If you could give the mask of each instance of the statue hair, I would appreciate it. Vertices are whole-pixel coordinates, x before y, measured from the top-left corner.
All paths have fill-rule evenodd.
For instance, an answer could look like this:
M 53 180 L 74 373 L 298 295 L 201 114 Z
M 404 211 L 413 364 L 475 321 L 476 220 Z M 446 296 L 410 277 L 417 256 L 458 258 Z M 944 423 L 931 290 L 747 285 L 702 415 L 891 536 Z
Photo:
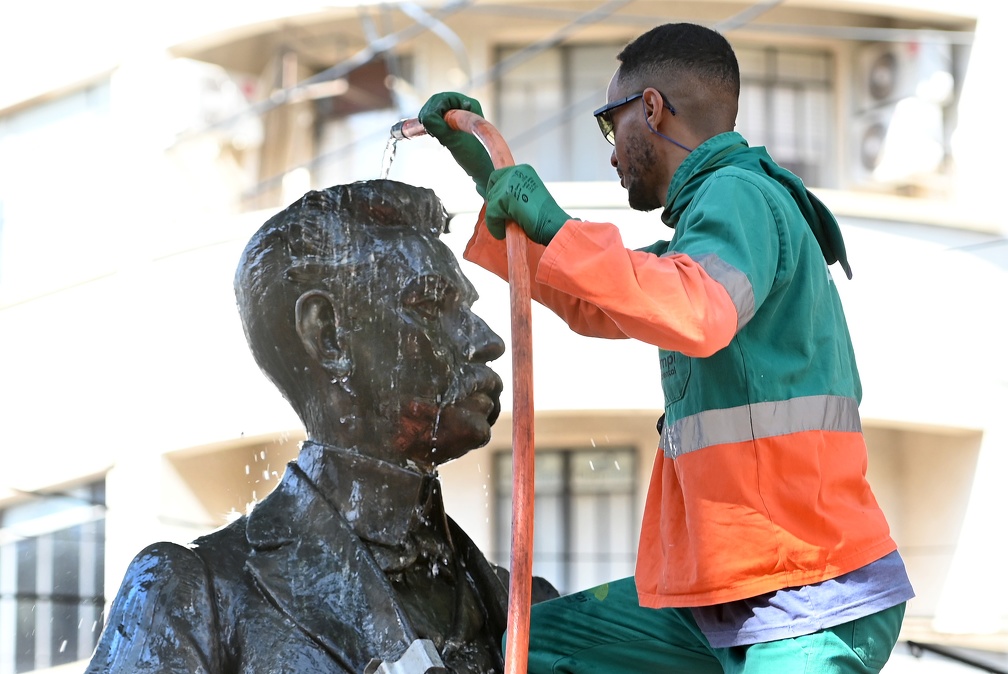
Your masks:
M 250 239 L 240 258 L 234 279 L 237 307 L 248 345 L 258 365 L 300 414 L 312 393 L 304 390 L 307 355 L 301 346 L 295 323 L 295 305 L 301 294 L 314 289 L 332 292 L 335 301 L 348 307 L 367 308 L 360 298 L 371 290 L 370 281 L 380 270 L 382 262 L 374 257 L 389 249 L 376 242 L 394 240 L 397 233 L 408 229 L 436 239 L 446 227 L 448 217 L 438 197 L 431 190 L 386 180 L 372 180 L 311 191 L 266 221 Z

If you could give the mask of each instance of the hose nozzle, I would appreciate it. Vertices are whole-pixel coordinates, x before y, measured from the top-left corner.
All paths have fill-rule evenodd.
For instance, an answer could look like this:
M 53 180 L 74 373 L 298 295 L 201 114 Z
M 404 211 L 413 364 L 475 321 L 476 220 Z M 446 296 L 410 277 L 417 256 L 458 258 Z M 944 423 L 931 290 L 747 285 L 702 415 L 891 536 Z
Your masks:
M 419 136 L 426 135 L 427 131 L 417 118 L 410 118 L 401 120 L 393 125 L 390 130 L 390 134 L 393 139 L 398 140 L 414 138 Z

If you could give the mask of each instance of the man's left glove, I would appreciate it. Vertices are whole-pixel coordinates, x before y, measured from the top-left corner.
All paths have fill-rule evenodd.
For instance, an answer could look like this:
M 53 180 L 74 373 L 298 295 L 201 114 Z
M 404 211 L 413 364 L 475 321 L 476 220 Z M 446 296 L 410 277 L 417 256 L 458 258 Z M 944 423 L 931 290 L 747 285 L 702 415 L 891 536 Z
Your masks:
M 487 204 L 485 217 L 488 230 L 497 239 L 505 239 L 505 222 L 511 219 L 521 226 L 532 240 L 547 246 L 559 230 L 571 218 L 555 201 L 533 168 L 526 164 L 498 169 L 490 175 L 486 196 Z
M 444 118 L 445 113 L 453 109 L 465 110 L 483 116 L 481 106 L 477 100 L 459 93 L 451 92 L 443 92 L 431 96 L 418 113 L 418 119 L 429 135 L 434 137 L 451 152 L 455 160 L 473 180 L 480 196 L 486 198 L 486 189 L 487 181 L 494 168 L 491 158 L 479 139 L 472 134 L 451 128 Z

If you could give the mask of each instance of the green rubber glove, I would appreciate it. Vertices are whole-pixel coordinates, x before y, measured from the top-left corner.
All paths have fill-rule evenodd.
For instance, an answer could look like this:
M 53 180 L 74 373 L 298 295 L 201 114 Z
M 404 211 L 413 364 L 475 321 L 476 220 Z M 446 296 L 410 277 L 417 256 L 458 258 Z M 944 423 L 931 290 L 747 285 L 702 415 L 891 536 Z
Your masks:
M 480 195 L 485 198 L 488 178 L 494 169 L 490 156 L 479 139 L 469 133 L 451 128 L 444 119 L 445 113 L 453 109 L 468 110 L 483 117 L 481 106 L 477 100 L 456 92 L 443 92 L 431 96 L 419 112 L 418 119 L 429 135 L 434 137 L 451 152 L 455 160 L 473 180 Z
M 533 241 L 547 246 L 566 221 L 573 219 L 557 204 L 533 168 L 526 164 L 497 169 L 490 176 L 487 189 L 486 221 L 488 230 L 497 239 L 505 239 L 505 224 L 507 220 L 512 220 L 519 224 Z

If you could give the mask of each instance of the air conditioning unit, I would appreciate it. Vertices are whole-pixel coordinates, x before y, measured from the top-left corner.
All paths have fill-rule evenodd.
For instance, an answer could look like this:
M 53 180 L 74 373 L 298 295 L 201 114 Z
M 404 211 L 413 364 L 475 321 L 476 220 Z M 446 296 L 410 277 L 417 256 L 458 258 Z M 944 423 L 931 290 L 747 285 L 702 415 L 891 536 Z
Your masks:
M 952 101 L 954 93 L 951 46 L 937 36 L 923 36 L 920 41 L 905 43 L 872 43 L 858 50 L 855 59 L 853 91 L 854 108 L 850 123 L 849 176 L 854 187 L 886 189 L 932 183 L 945 163 L 945 107 Z
M 920 41 L 897 43 L 870 43 L 857 51 L 854 73 L 854 90 L 856 111 L 860 112 L 895 103 L 906 98 L 913 97 L 925 99 L 940 105 L 945 105 L 951 100 L 954 89 L 954 81 L 952 73 L 952 51 L 948 40 L 936 35 L 923 35 Z
M 933 177 L 941 172 L 946 154 L 943 111 L 938 105 L 915 97 L 908 97 L 898 102 L 859 114 L 851 122 L 851 176 L 855 186 L 886 189 L 933 183 Z

